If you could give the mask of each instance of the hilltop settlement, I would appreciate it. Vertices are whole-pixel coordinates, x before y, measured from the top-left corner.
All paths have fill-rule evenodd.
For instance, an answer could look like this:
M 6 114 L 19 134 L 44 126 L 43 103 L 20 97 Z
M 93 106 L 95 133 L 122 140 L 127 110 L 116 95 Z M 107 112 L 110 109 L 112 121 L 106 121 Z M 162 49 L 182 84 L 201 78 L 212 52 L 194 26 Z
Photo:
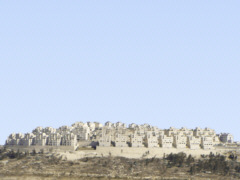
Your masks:
M 6 141 L 5 146 L 9 147 L 22 148 L 50 148 L 66 150 L 75 150 L 82 147 L 90 147 L 95 148 L 106 147 L 119 149 L 120 148 L 134 148 L 163 149 L 172 150 L 170 149 L 191 150 L 213 150 L 220 147 L 224 149 L 233 147 L 238 145 L 234 141 L 233 136 L 228 133 L 223 133 L 217 134 L 213 129 L 207 128 L 203 129 L 199 128 L 191 129 L 184 128 L 178 129 L 171 127 L 168 129 L 158 129 L 160 128 L 147 124 L 139 125 L 131 123 L 127 128 L 126 124 L 119 122 L 115 123 L 107 122 L 104 125 L 97 122 L 89 122 L 85 123 L 81 122 L 77 122 L 69 126 L 62 126 L 57 129 L 50 127 L 43 128 L 39 126 L 30 133 L 23 134 L 21 133 L 14 133 L 10 134 Z
M 233 136 L 228 133 L 223 133 L 217 134 L 213 129 L 207 128 L 202 129 L 200 128 L 191 129 L 183 128 L 178 129 L 171 127 L 168 129 L 162 129 L 146 124 L 141 125 L 133 124 L 127 125 L 120 122 L 115 123 L 107 122 L 104 125 L 97 122 L 77 122 L 69 126 L 62 126 L 56 129 L 51 127 L 37 127 L 30 133 L 23 134 L 19 133 L 14 133 L 10 134 L 5 143 L 4 147 L 0 147 L 0 179 L 19 179 L 19 177 L 33 179 L 54 177 L 54 178 L 98 179 L 175 179 L 221 179 L 223 175 L 225 179 L 240 179 L 240 144 L 234 141 Z

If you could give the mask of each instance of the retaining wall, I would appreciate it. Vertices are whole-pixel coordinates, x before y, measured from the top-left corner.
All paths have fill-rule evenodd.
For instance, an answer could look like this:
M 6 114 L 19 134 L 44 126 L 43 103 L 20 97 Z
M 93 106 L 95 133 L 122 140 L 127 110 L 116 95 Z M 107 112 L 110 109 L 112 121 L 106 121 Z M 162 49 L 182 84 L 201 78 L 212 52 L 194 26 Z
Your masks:
M 155 157 L 153 156 L 160 158 L 164 157 L 164 155 L 167 155 L 171 153 L 178 153 L 182 152 L 187 154 L 187 155 L 191 154 L 193 156 L 198 158 L 199 157 L 203 154 L 204 155 L 209 155 L 211 152 L 215 154 L 221 152 L 219 151 L 214 149 L 208 150 L 199 149 L 197 150 L 193 150 L 185 148 L 186 149 L 167 148 L 161 148 L 155 147 L 157 148 L 138 147 L 103 147 L 97 146 L 96 152 L 99 154 L 101 154 L 103 156 L 110 156 L 108 155 L 115 156 L 120 156 L 130 158 L 137 158 L 148 157 L 146 158 Z M 222 153 L 226 152 L 224 151 L 220 153 Z
M 70 151 L 74 151 L 76 148 L 72 146 L 20 146 L 17 145 L 13 146 L 4 146 L 8 149 L 11 149 L 15 151 L 26 152 L 26 151 L 31 152 L 32 152 L 35 148 L 36 152 L 41 152 L 39 151 L 44 150 L 44 152 L 48 152 L 54 150 Z

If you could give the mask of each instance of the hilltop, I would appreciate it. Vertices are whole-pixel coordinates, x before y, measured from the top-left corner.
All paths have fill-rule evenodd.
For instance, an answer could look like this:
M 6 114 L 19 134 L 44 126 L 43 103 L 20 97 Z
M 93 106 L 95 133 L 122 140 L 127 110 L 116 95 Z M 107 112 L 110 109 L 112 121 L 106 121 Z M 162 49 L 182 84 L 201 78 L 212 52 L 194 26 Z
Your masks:
M 69 126 L 62 126 L 56 129 L 51 127 L 41 128 L 43 127 L 38 127 L 30 133 L 11 133 L 6 141 L 6 146 L 19 146 L 19 148 L 34 147 L 43 147 L 41 148 L 51 147 L 55 149 L 70 150 L 75 150 L 79 147 L 90 146 L 96 148 L 97 146 L 104 147 L 136 147 L 143 148 L 141 147 L 154 148 L 166 148 L 187 149 L 196 150 L 201 149 L 208 150 L 213 149 L 217 146 L 233 145 L 238 146 L 238 144 L 234 143 L 233 136 L 228 133 L 222 133 L 218 134 L 212 129 L 208 128 L 202 129 L 198 127 L 194 129 L 190 129 L 183 127 L 179 129 L 172 127 L 168 129 L 163 129 L 147 124 L 139 125 L 132 123 L 127 128 L 126 124 L 119 122 L 115 123 L 107 122 L 103 125 L 97 122 L 89 122 L 85 123 L 81 122 L 77 122 Z

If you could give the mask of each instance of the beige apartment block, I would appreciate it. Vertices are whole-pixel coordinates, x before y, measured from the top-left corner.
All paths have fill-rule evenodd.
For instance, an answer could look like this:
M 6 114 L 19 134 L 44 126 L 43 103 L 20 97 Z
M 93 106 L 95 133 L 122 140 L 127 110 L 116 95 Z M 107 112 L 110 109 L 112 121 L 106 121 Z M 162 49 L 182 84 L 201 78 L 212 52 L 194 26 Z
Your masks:
M 205 136 L 206 137 L 202 137 L 201 140 L 201 145 L 202 149 L 213 149 L 213 137 L 209 137 Z
M 187 138 L 187 145 L 191 150 L 195 150 L 200 149 L 201 138 L 197 137 L 189 136 Z
M 116 128 L 126 128 L 127 127 L 125 123 L 119 122 L 118 121 L 115 125 Z
M 205 132 L 206 137 L 207 136 L 212 136 L 210 137 L 216 136 L 216 134 L 215 130 L 211 129 L 206 127 L 204 130 Z
M 105 124 L 105 127 L 112 127 L 113 125 L 114 124 L 109 121 L 108 120 Z
M 99 146 L 110 147 L 111 145 L 111 135 L 107 135 L 103 134 L 99 139 Z
M 34 145 L 41 146 L 45 146 L 47 143 L 47 138 L 48 136 L 44 133 L 40 133 L 42 134 L 37 134 L 35 138 Z
M 216 134 L 214 130 L 209 128 L 202 129 L 198 127 L 194 129 L 193 134 L 193 135 L 197 137 L 206 136 L 216 136 Z
M 83 127 L 85 123 L 84 123 L 80 121 L 81 122 L 76 122 L 73 124 L 72 125 L 73 128 L 79 127 Z
M 175 136 L 179 134 L 179 130 L 173 127 L 168 128 L 170 129 L 165 130 L 165 134 L 168 136 Z
M 159 147 L 159 144 L 158 137 L 154 135 L 150 134 L 148 134 L 144 139 L 146 146 L 146 147 L 151 148 L 155 147 Z
M 20 140 L 24 137 L 24 135 L 20 133 L 17 134 L 13 133 L 11 134 L 10 134 L 6 141 L 6 145 L 10 145 L 14 146 L 15 145 L 19 145 Z
M 159 139 L 160 136 L 164 136 L 165 135 L 165 131 L 162 129 L 158 129 L 159 130 L 154 132 L 154 133 Z
M 173 136 L 169 136 L 163 135 L 165 136 L 160 136 L 159 141 L 161 147 L 164 148 L 172 148 L 173 146 Z
M 185 136 L 175 135 L 177 136 L 174 136 L 173 146 L 178 149 L 185 148 L 187 147 L 187 137 Z
M 72 131 L 73 127 L 66 126 L 63 126 L 59 127 L 56 131 L 56 133 L 61 134 L 67 134 Z M 53 133 L 52 132 L 52 134 L 53 134 Z
M 144 146 L 143 143 L 143 136 L 135 134 L 132 134 L 130 138 L 130 141 L 131 147 L 143 147 Z
M 192 129 L 188 129 L 185 127 L 181 127 L 183 128 L 179 129 L 179 131 L 178 135 L 183 136 L 193 136 L 193 130 Z
M 33 134 L 38 134 L 42 133 L 43 129 L 42 127 L 38 127 L 33 130 L 32 131 Z
M 56 129 L 55 129 L 51 127 L 47 127 L 43 129 L 42 130 L 41 132 L 46 134 L 47 135 L 54 133 L 56 133 Z
M 193 134 L 193 135 L 198 137 L 203 136 L 204 136 L 204 132 L 203 129 L 202 129 L 198 127 L 194 129 Z
M 98 122 L 94 122 L 95 126 L 95 129 L 100 129 L 104 126 L 102 124 Z
M 71 133 L 72 134 L 66 134 L 61 137 L 61 146 L 71 146 L 75 147 L 74 150 L 76 148 L 78 144 L 77 143 L 77 136 Z
M 58 147 L 62 146 L 62 149 L 76 149 L 76 146 L 83 147 L 91 144 L 93 147 L 100 146 L 110 147 L 111 146 L 115 146 L 115 148 L 132 146 L 131 147 L 141 148 L 166 149 L 170 148 L 177 149 L 187 148 L 183 151 L 189 150 L 197 150 L 201 148 L 203 150 L 211 150 L 218 146 L 219 147 L 231 146 L 234 143 L 232 134 L 222 133 L 217 136 L 213 129 L 207 128 L 203 129 L 199 128 L 191 129 L 184 128 L 179 129 L 172 127 L 163 130 L 145 123 L 146 124 L 139 125 L 132 123 L 127 127 L 125 123 L 120 122 L 114 123 L 108 121 L 103 125 L 97 122 L 89 122 L 85 123 L 81 122 L 77 122 L 69 126 L 62 126 L 57 129 L 50 127 L 43 128 L 39 127 L 35 128 L 31 133 L 24 133 L 26 134 L 16 133 L 10 134 L 6 141 L 5 145 L 11 146 L 38 147 L 50 148 L 54 146 Z M 163 148 L 155 148 L 159 146 Z
M 35 135 L 32 133 L 26 133 L 24 136 L 24 138 L 20 139 L 19 145 L 25 146 L 29 146 L 34 145 L 34 141 Z
M 213 145 L 217 145 L 221 143 L 219 136 L 213 136 Z
M 134 123 L 130 123 L 132 124 L 129 124 L 129 128 L 134 129 L 135 129 L 138 125 Z
M 89 129 L 89 131 L 94 131 L 96 127 L 95 128 L 95 123 L 91 122 L 87 122 L 87 125 Z
M 84 141 L 89 139 L 90 130 L 88 126 L 78 126 L 76 127 L 70 132 L 76 135 L 77 136 L 77 140 L 78 142 L 80 141 Z
M 128 139 L 127 135 L 121 134 L 117 134 L 115 138 L 115 147 L 128 147 L 127 141 L 128 143 Z
M 60 146 L 61 142 L 61 135 L 58 133 L 52 133 L 54 134 L 50 134 L 47 139 L 47 145 L 50 146 Z

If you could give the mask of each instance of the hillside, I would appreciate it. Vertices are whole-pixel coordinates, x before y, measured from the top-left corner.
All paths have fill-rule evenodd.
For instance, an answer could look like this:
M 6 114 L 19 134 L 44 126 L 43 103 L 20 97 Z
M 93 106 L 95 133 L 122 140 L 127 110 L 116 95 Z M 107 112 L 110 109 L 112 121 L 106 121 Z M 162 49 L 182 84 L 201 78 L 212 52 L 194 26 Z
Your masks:
M 193 179 L 204 179 L 208 178 L 215 179 L 229 179 L 233 178 L 236 179 L 240 178 L 240 164 L 237 159 L 237 156 L 231 154 L 227 157 L 224 156 L 211 154 L 207 156 L 203 156 L 199 159 L 195 159 L 191 156 L 183 153 L 171 154 L 163 158 L 147 158 L 135 159 L 120 157 L 113 157 L 110 155 L 107 157 L 88 157 L 77 160 L 71 161 L 65 159 L 57 153 L 36 153 L 35 151 L 22 153 L 2 149 L 0 155 L 0 179 L 28 179 L 74 179 Z

